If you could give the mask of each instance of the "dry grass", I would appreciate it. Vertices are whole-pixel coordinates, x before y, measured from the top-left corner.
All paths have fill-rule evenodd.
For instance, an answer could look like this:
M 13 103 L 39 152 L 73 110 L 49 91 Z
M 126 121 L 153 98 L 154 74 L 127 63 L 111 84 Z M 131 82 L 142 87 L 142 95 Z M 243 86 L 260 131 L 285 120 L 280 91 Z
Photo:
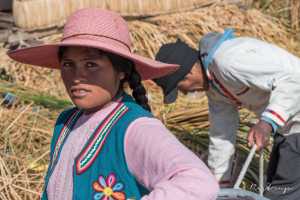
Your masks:
M 48 163 L 49 143 L 54 122 L 57 113 L 45 109 L 31 104 L 23 105 L 21 104 L 16 107 L 8 109 L 3 107 L 0 108 L 0 130 L 2 130 L 0 141 L 0 199 L 6 200 L 14 199 L 27 200 L 37 199 L 38 196 L 43 186 L 43 175 Z
M 214 3 L 220 0 L 148 0 L 132 0 L 128 1 L 120 0 L 78 0 L 74 1 L 66 0 L 15 0 L 13 6 L 14 16 L 16 25 L 24 29 L 31 30 L 36 30 L 58 26 L 62 26 L 68 16 L 76 10 L 83 8 L 95 7 L 99 8 L 108 9 L 118 12 L 123 16 L 132 17 L 140 17 L 157 15 L 159 14 L 176 12 L 189 10 Z M 34 16 L 39 16 L 38 18 Z
M 221 31 L 228 26 L 236 29 L 237 35 L 252 36 L 271 42 L 275 43 L 289 50 L 297 55 L 300 55 L 299 45 L 279 21 L 265 15 L 259 11 L 254 9 L 246 10 L 242 10 L 233 5 L 220 5 L 200 9 L 190 12 L 148 18 L 143 21 L 137 20 L 129 21 L 129 25 L 134 46 L 133 50 L 139 54 L 153 58 L 155 54 L 161 45 L 168 42 L 175 41 L 178 37 L 185 41 L 192 47 L 197 48 L 198 41 L 203 34 L 212 31 Z M 16 82 L 36 90 L 41 90 L 56 96 L 64 96 L 65 92 L 60 80 L 60 76 L 57 70 L 52 70 L 30 67 L 32 66 L 17 63 L 8 59 L 5 53 L 5 49 L 0 49 L 0 59 L 1 67 L 6 68 L 9 73 L 16 79 Z M 58 41 L 61 35 L 57 34 L 42 39 L 46 42 Z
M 279 19 L 292 31 L 296 34 L 299 30 L 300 23 L 299 21 L 300 15 L 299 17 L 300 7 L 300 1 L 298 0 L 253 0 L 252 4 L 253 6 L 262 10 L 266 13 Z

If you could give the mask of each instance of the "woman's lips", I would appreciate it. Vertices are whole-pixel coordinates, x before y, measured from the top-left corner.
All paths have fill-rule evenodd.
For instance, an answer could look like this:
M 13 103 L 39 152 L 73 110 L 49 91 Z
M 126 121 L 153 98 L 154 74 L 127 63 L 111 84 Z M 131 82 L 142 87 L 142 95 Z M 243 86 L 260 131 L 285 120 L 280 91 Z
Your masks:
M 71 88 L 71 91 L 70 89 L 72 97 L 77 98 L 82 98 L 86 96 L 87 96 L 90 91 L 83 88 Z

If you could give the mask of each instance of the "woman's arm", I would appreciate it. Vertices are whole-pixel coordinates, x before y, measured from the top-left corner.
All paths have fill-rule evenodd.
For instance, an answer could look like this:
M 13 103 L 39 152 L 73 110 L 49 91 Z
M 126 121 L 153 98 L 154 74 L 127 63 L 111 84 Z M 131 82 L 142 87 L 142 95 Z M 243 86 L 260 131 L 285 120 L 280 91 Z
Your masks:
M 129 169 L 141 184 L 151 191 L 150 193 L 142 198 L 142 200 L 174 200 L 179 199 L 200 200 L 211 200 L 215 199 L 219 188 L 215 178 L 203 162 L 193 153 L 177 140 L 173 134 L 157 119 L 144 117 L 146 118 L 139 118 L 132 123 L 127 130 L 125 140 L 125 155 Z

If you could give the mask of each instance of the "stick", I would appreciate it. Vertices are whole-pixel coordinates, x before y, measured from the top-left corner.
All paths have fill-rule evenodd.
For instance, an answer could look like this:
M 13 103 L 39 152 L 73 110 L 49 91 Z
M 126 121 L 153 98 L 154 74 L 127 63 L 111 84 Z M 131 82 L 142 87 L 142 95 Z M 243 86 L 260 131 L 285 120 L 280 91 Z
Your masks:
M 261 150 L 259 160 L 259 193 L 262 197 L 263 196 L 264 188 L 264 161 L 263 150 Z
M 255 154 L 256 148 L 257 146 L 255 145 L 257 144 L 253 145 L 249 154 L 242 169 L 234 186 L 234 189 L 238 189 L 246 173 L 251 161 L 252 161 L 253 158 Z

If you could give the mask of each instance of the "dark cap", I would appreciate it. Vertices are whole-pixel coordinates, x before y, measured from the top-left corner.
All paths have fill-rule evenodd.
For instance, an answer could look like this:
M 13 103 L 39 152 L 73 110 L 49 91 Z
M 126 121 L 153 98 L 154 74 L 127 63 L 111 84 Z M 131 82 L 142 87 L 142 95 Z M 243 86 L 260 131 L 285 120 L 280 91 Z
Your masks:
M 175 101 L 177 97 L 177 84 L 189 73 L 193 66 L 196 62 L 198 58 L 198 51 L 190 47 L 185 43 L 178 39 L 175 43 L 169 43 L 162 45 L 157 54 L 155 59 L 159 61 L 172 64 L 176 64 L 180 65 L 179 69 L 173 73 L 153 80 L 158 85 L 162 88 L 164 95 L 164 103 L 171 103 Z

